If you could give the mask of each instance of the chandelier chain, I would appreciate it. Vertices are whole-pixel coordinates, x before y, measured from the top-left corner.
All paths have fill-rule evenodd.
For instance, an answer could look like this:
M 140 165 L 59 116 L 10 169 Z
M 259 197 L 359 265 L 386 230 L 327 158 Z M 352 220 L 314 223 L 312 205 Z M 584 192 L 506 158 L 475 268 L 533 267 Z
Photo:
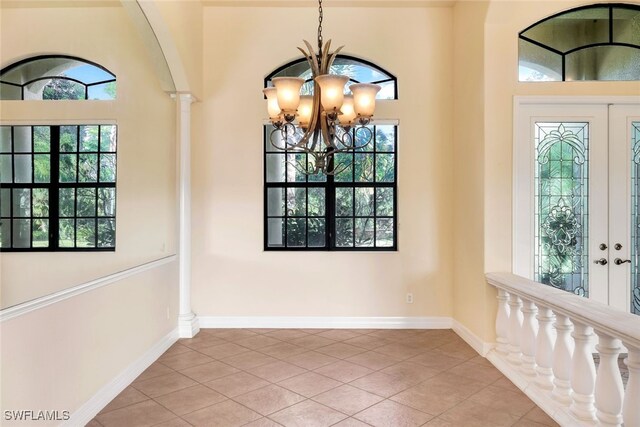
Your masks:
M 322 0 L 319 0 L 319 7 L 318 9 L 319 13 L 318 24 L 319 22 L 318 29 L 318 47 L 319 51 L 321 51 L 323 42 L 322 29 L 323 15 Z

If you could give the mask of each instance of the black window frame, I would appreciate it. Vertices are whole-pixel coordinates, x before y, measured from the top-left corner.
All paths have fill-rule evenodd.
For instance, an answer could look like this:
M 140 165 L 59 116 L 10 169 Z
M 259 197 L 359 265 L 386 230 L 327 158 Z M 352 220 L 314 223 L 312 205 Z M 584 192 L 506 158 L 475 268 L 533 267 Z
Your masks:
M 4 156 L 10 155 L 12 159 L 12 174 L 11 183 L 0 183 L 0 189 L 10 189 L 10 200 L 9 216 L 0 216 L 0 224 L 4 221 L 11 221 L 11 247 L 0 247 L 0 252 L 115 252 L 116 248 L 117 177 L 118 127 L 116 123 L 83 123 L 78 122 L 71 124 L 3 124 L 2 127 L 9 127 L 11 134 L 11 150 L 0 154 Z M 17 219 L 28 219 L 32 221 L 39 218 L 45 218 L 49 220 L 48 247 L 33 247 L 33 224 L 30 222 L 30 247 L 13 247 L 13 221 Z M 59 245 L 59 228 L 60 220 L 74 220 L 74 245 L 77 245 L 78 220 L 95 220 L 94 247 L 67 247 Z M 16 182 L 14 139 L 15 131 L 19 127 L 31 127 L 31 150 L 27 152 L 16 152 L 20 155 L 31 155 L 31 183 Z M 36 127 L 48 127 L 50 132 L 50 150 L 43 154 L 49 154 L 49 182 L 35 182 L 35 166 L 32 157 L 40 153 L 35 151 L 35 140 L 34 135 Z M 79 180 L 79 155 L 96 155 L 97 176 L 95 182 L 91 181 L 83 182 Z M 14 203 L 13 190 L 27 189 L 31 190 L 30 217 L 19 217 L 14 215 Z M 77 189 L 95 188 L 95 198 L 94 215 L 78 215 Z M 49 217 L 33 217 L 33 188 L 38 189 L 43 188 L 48 190 L 49 202 Z M 60 182 L 60 155 L 76 155 L 75 181 Z M 97 151 L 81 150 L 80 132 L 82 127 L 98 127 Z M 114 225 L 113 246 L 103 247 L 98 246 L 99 220 L 112 220 Z M 99 188 L 113 188 L 114 215 L 99 215 Z M 60 151 L 60 129 L 64 127 L 77 127 L 76 149 L 72 151 Z M 74 189 L 74 213 L 70 216 L 61 215 L 59 204 L 61 190 L 70 188 Z M 115 169 L 112 182 L 100 181 L 101 161 L 101 154 L 113 155 Z M 115 127 L 116 139 L 115 151 L 102 150 L 102 126 L 110 126 Z

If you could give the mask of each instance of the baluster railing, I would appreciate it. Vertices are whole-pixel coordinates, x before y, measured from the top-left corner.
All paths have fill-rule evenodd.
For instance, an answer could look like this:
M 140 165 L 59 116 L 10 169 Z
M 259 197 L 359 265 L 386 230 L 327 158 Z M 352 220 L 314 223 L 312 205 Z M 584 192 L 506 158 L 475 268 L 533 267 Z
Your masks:
M 486 356 L 561 425 L 640 427 L 640 317 L 610 307 L 509 273 L 492 273 L 487 275 L 488 283 L 498 289 L 498 308 L 496 320 L 497 346 Z M 629 353 L 626 359 L 629 377 L 624 388 L 617 357 L 625 347 Z M 596 348 L 600 359 L 596 372 L 592 345 L 597 335 L 598 341 Z

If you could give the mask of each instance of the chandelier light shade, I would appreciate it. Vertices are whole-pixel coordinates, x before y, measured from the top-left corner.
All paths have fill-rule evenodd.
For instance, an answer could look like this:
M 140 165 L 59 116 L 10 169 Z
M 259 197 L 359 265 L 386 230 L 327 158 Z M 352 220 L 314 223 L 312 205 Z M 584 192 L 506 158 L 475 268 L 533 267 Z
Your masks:
M 276 149 L 288 152 L 308 154 L 308 161 L 305 165 L 293 164 L 296 169 L 307 175 L 317 174 L 334 175 L 349 167 L 350 163 L 336 164 L 335 155 L 339 153 L 352 152 L 368 145 L 374 137 L 368 126 L 375 111 L 375 98 L 381 87 L 375 84 L 355 83 L 349 86 L 350 94 L 345 94 L 345 87 L 350 79 L 347 75 L 330 74 L 331 67 L 341 47 L 330 53 L 331 40 L 324 44 L 322 34 L 322 23 L 323 17 L 322 0 L 319 0 L 318 52 L 314 52 L 309 42 L 303 41 L 307 49 L 297 48 L 302 52 L 310 67 L 312 75 L 313 95 L 301 95 L 301 89 L 306 80 L 296 77 L 274 77 L 272 81 L 274 86 L 263 90 L 267 100 L 267 109 L 273 128 L 270 135 L 270 142 Z

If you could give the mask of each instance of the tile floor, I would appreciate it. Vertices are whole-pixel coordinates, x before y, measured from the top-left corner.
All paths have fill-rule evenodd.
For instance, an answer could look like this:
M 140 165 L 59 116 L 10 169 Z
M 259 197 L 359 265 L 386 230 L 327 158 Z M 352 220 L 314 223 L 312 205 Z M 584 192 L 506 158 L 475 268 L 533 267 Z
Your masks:
M 342 427 L 375 426 L 401 427 L 408 426 L 452 427 L 499 426 L 538 427 L 557 425 L 495 368 L 450 330 L 371 330 L 203 329 L 194 339 L 180 339 L 89 423 L 89 427 L 165 426 L 260 426 L 338 426 Z

